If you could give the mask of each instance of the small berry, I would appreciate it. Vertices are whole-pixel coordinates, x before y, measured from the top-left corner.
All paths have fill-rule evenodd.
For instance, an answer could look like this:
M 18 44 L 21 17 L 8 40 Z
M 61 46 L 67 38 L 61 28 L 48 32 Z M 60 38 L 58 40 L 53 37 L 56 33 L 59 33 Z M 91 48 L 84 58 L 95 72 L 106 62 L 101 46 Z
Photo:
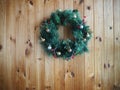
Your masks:
M 86 18 L 86 16 L 83 16 L 83 18 Z

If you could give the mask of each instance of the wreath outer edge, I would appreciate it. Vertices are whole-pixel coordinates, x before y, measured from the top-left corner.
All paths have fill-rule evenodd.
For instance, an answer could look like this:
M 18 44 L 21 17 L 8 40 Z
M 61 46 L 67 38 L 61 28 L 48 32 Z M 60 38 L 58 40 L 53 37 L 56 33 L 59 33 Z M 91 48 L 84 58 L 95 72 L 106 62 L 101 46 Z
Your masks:
M 60 57 L 64 59 L 69 60 L 75 56 L 79 54 L 81 54 L 85 52 L 87 52 L 89 51 L 87 45 L 88 45 L 88 41 L 91 39 L 92 35 L 92 33 L 88 26 L 86 24 L 85 17 L 86 19 L 85 15 L 83 19 L 80 18 L 80 14 L 77 9 L 73 10 L 68 10 L 60 11 L 62 10 L 57 10 L 51 14 L 50 18 L 47 19 L 42 22 L 40 28 L 40 37 L 39 35 L 40 42 L 42 45 L 45 51 L 48 55 L 53 56 L 56 58 L 56 57 Z M 69 38 L 65 40 L 60 39 L 59 36 L 58 29 L 60 25 L 65 26 L 69 25 L 72 31 L 72 32 L 74 39 L 75 40 L 70 40 Z

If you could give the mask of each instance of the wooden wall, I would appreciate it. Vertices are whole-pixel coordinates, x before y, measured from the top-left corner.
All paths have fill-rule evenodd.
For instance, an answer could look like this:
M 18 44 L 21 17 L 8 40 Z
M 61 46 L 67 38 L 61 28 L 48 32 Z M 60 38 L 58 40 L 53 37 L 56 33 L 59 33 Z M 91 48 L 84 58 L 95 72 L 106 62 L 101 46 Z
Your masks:
M 120 0 L 0 0 L 0 90 L 120 90 Z M 74 60 L 69 61 L 65 61 L 61 59 L 57 59 L 47 56 L 44 52 L 40 45 L 38 40 L 39 32 L 39 28 L 40 22 L 50 16 L 51 12 L 55 11 L 57 9 L 77 9 L 81 12 L 81 17 L 87 16 L 87 23 L 90 27 L 93 32 L 93 36 L 91 40 L 88 45 L 90 52 L 80 56 L 80 55 L 75 57 Z M 68 35 L 68 31 L 62 29 L 64 28 L 60 26 L 60 32 L 63 38 Z

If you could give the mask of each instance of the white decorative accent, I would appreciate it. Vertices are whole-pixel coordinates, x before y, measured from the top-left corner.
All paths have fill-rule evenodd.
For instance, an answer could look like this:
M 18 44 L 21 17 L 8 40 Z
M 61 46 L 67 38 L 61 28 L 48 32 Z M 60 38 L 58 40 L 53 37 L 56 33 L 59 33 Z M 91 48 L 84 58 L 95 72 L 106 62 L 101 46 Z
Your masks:
M 61 55 L 61 52 L 57 52 L 57 55 Z
M 76 14 L 74 14 L 74 18 L 77 18 Z
M 80 25 L 80 27 L 82 30 L 84 26 L 82 25 Z
M 41 37 L 41 41 L 44 42 L 45 40 L 45 39 Z
M 72 52 L 72 51 L 71 47 L 68 51 L 68 52 Z
M 86 41 L 86 39 L 83 40 Z
M 48 47 L 48 50 L 51 50 L 52 48 L 50 44 Z
M 89 33 L 87 33 L 87 37 L 90 37 Z
M 46 32 L 50 32 L 50 30 L 48 29 L 46 29 Z
M 60 11 L 62 11 L 62 9 L 57 9 Z

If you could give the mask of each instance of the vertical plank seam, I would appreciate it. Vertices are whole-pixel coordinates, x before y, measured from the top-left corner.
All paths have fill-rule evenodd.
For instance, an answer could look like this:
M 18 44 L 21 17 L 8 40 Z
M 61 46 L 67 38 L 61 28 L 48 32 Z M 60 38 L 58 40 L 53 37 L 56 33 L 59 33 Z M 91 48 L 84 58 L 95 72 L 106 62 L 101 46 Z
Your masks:
M 94 0 L 93 1 L 93 28 L 94 32 L 93 36 L 94 44 L 94 78 L 95 76 L 94 81 L 94 89 L 96 90 L 96 81 L 95 70 L 96 70 L 95 67 L 95 38 L 94 40 L 95 34 L 95 18 L 94 20 L 95 16 L 94 4 Z
M 44 90 L 45 88 L 45 77 L 46 79 L 45 74 L 45 67 L 46 69 L 45 64 L 45 51 L 44 53 L 44 57 L 43 55 L 44 59 Z M 43 17 L 45 20 L 45 5 L 44 3 L 43 13 Z M 41 87 L 40 86 L 40 88 L 41 88 Z
M 94 4 L 94 0 L 93 1 L 93 17 L 92 15 L 93 19 L 93 24 L 94 36 L 93 34 L 94 38 L 93 36 L 94 44 L 94 58 L 93 56 L 94 60 L 94 78 L 95 76 L 95 38 L 94 40 L 95 34 L 95 21 L 94 17 L 95 17 Z M 97 90 L 95 89 L 96 85 L 95 78 L 94 79 L 94 89 Z
M 5 1 L 5 37 L 4 35 L 5 39 L 5 50 L 4 57 L 6 61 L 7 59 L 6 55 L 7 53 L 7 30 L 6 29 L 7 23 L 6 19 L 7 21 L 6 16 L 7 18 L 6 14 L 7 15 L 6 9 L 7 11 L 6 6 L 7 8 L 6 0 Z M 5 86 L 4 84 L 3 88 L 3 90 Z M 4 82 L 3 85 L 5 82 L 4 80 Z M 4 64 L 5 64 L 5 63 L 4 62 Z M 4 67 L 5 69 L 5 66 Z M 4 75 L 4 74 L 3 73 L 3 75 Z M 4 79 L 4 76 L 3 77 Z
M 103 39 L 104 39 L 104 41 L 103 41 L 103 49 L 105 51 L 105 43 L 104 43 L 105 42 L 105 33 L 104 33 L 104 0 L 102 0 L 102 3 L 103 3 L 103 10 L 102 11 L 103 11 Z M 102 64 L 101 64 L 101 67 L 102 67 L 101 74 L 102 74 L 102 76 L 104 75 L 104 69 L 103 69 L 103 64 L 105 64 L 103 63 L 104 54 L 103 54 L 103 57 L 101 61 Z M 101 90 L 103 90 L 104 89 L 104 86 L 103 85 Z M 101 78 L 102 79 L 102 84 L 103 84 L 103 79 Z M 102 71 L 103 70 L 103 71 Z
M 85 90 L 85 64 L 86 66 L 85 61 L 85 55 L 87 54 L 84 54 L 84 88 L 83 89 Z M 85 11 L 84 13 L 85 7 L 85 2 L 83 0 L 83 16 L 85 16 Z M 83 17 L 82 16 L 82 18 L 83 18 Z
M 83 90 L 85 90 L 85 53 L 84 55 L 84 77 L 83 81 L 84 79 Z M 85 5 L 83 0 L 83 4 L 82 8 L 83 6 L 82 12 L 83 10 L 83 16 L 84 16 L 84 5 Z M 82 18 L 83 18 L 83 17 L 82 17 Z
M 103 32 L 102 31 L 103 35 L 103 43 L 102 41 L 103 45 L 102 46 L 104 51 L 104 43 L 105 39 L 104 34 L 104 0 L 102 0 L 103 9 L 102 10 L 103 14 L 102 12 L 103 19 L 102 23 L 103 22 L 102 28 Z M 103 66 L 102 67 L 103 63 L 103 57 L 105 56 L 102 56 L 101 61 L 101 76 L 102 78 L 103 73 L 102 69 L 103 70 L 102 68 Z M 103 90 L 103 81 L 102 80 L 104 79 L 101 78 L 101 82 L 102 86 L 101 85 L 101 90 Z M 104 54 L 103 53 L 103 55 L 104 55 Z
M 56 78 L 55 73 L 55 58 L 53 59 L 54 61 L 54 65 L 53 63 L 54 67 L 53 65 L 54 70 L 53 74 L 54 72 L 53 76 L 54 74 L 54 83 L 53 81 L 54 85 L 53 88 L 54 86 L 54 90 L 55 90 L 55 76 Z M 52 1 L 54 2 L 54 12 L 56 8 L 55 5 L 56 1 L 55 3 L 56 0 Z
M 113 70 L 114 74 L 114 85 L 115 83 L 115 33 L 114 29 L 115 31 L 114 24 L 114 1 L 112 0 L 113 6 L 113 11 L 112 9 L 113 13 L 113 54 L 114 52 L 113 59 L 113 64 L 114 68 L 113 66 L 114 70 L 113 68 L 114 72 Z
M 94 69 L 95 81 L 94 80 L 95 86 L 95 90 L 96 90 L 96 73 L 95 70 L 96 72 L 96 67 L 95 66 L 96 66 L 95 53 L 95 46 L 96 48 L 95 38 L 94 41 Z M 95 3 L 94 5 L 95 0 L 93 0 L 93 12 L 94 10 L 93 14 L 94 16 L 93 17 L 95 18 L 95 11 L 94 7 Z M 94 35 L 93 39 L 95 36 L 96 32 L 95 28 L 96 24 L 95 23 L 95 19 L 94 20 L 94 24 L 93 29 L 94 27 Z

